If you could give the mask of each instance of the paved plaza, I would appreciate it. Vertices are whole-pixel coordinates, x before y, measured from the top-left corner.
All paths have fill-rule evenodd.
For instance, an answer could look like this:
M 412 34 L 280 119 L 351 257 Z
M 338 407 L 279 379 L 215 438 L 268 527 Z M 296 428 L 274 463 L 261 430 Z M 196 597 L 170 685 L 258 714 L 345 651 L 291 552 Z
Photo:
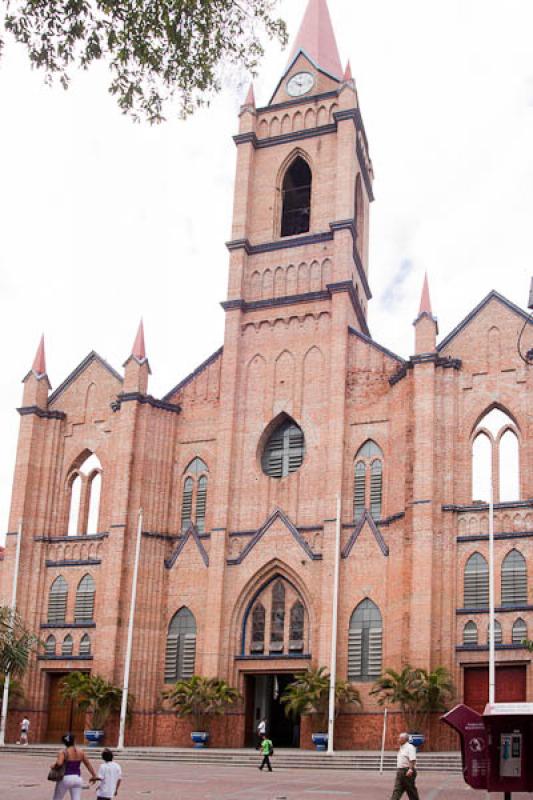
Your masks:
M 347 800 L 354 797 L 363 800 L 389 800 L 394 776 L 391 771 L 381 775 L 366 771 L 279 769 L 271 774 L 248 768 L 207 766 L 175 763 L 127 761 L 123 763 L 124 778 L 119 797 L 125 800 L 140 798 L 151 800 Z M 0 798 L 7 800 L 48 800 L 53 795 L 53 785 L 46 780 L 50 757 L 15 755 L 6 753 L 0 756 Z M 474 792 L 465 785 L 459 774 L 429 773 L 419 775 L 418 782 L 421 800 L 482 800 L 489 797 L 486 792 Z M 95 790 L 87 787 L 82 796 L 84 800 L 95 798 Z M 532 795 L 513 793 L 513 800 L 521 800 Z

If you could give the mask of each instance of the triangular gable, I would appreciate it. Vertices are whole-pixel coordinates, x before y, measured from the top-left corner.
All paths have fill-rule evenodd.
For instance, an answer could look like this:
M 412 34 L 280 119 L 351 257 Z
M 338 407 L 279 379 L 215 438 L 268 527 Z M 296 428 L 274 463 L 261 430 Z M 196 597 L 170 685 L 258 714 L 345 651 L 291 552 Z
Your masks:
M 119 383 L 123 384 L 123 377 L 106 361 L 94 351 L 91 351 L 57 388 L 49 397 L 49 405 L 53 403 L 70 385 L 75 380 L 95 361 L 96 361 L 110 373 Z
M 227 563 L 233 565 L 242 563 L 242 562 L 256 545 L 263 537 L 275 522 L 279 520 L 284 524 L 295 540 L 311 560 L 319 560 L 323 557 L 319 553 L 315 553 L 295 526 L 281 509 L 276 509 L 269 517 L 244 548 L 238 557 L 234 559 L 228 559 Z
M 280 78 L 271 96 L 266 108 L 262 108 L 258 110 L 267 110 L 269 106 L 271 106 L 275 97 L 284 81 L 300 56 L 306 59 L 311 67 L 328 78 L 341 85 L 341 78 L 330 73 L 323 68 L 302 48 L 297 50 L 294 56 L 290 61 Z M 304 99 L 308 100 L 312 99 L 314 95 L 306 95 Z M 304 98 L 295 98 L 296 101 L 300 101 Z
M 490 301 L 495 300 L 499 302 L 524 320 L 528 320 L 532 325 L 533 323 L 528 313 L 496 291 L 492 290 L 445 338 L 437 345 L 437 351 L 441 351 L 481 312 Z
M 369 527 L 381 550 L 384 556 L 389 556 L 389 548 L 370 514 L 365 510 L 357 525 L 353 531 L 349 539 L 341 553 L 341 558 L 347 558 L 350 554 L 356 542 L 364 527 L 365 523 L 368 523 Z
M 209 556 L 203 545 L 196 527 L 192 522 L 182 536 L 177 546 L 169 559 L 165 559 L 165 567 L 170 570 L 174 565 L 188 542 L 189 538 L 193 539 L 199 551 L 206 568 L 209 566 Z
M 182 389 L 212 364 L 216 361 L 218 357 L 222 355 L 223 351 L 223 347 L 221 347 L 213 353 L 193 371 L 162 397 L 163 401 L 168 402 L 173 396 L 175 394 Z

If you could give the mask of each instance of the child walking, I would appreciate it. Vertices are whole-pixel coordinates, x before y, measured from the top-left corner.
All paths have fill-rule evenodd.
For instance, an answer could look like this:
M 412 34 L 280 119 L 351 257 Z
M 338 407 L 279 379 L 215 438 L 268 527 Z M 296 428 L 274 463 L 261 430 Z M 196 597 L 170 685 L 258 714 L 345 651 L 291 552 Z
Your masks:
M 112 800 L 117 795 L 121 782 L 122 774 L 120 766 L 113 760 L 113 752 L 106 747 L 102 753 L 102 759 L 104 763 L 99 767 L 98 776 L 99 784 L 97 790 L 97 800 Z

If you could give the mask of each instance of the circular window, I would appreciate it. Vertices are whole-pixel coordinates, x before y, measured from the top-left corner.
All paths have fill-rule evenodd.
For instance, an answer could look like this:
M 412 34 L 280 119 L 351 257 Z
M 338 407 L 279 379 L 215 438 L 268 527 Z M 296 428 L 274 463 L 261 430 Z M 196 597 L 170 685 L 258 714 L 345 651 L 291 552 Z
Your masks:
M 286 418 L 273 430 L 267 440 L 262 454 L 261 461 L 263 472 L 268 476 L 274 478 L 282 478 L 299 469 L 303 461 L 305 453 L 305 444 L 303 431 L 292 419 Z

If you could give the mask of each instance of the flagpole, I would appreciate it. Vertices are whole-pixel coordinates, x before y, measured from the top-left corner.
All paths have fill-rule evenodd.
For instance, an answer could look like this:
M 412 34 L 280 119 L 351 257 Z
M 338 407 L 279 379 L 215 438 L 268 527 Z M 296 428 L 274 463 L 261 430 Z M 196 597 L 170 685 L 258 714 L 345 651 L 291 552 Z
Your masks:
M 20 557 L 22 532 L 22 521 L 19 521 L 17 536 L 12 593 L 11 603 L 10 624 L 13 625 L 16 606 L 16 602 Z M 10 674 L 8 671 L 4 677 L 4 682 L 2 704 L 0 720 L 0 746 L 5 746 L 5 734 L 7 717 L 9 694 Z
M 327 752 L 330 756 L 334 754 L 334 732 L 335 710 L 335 698 L 337 663 L 337 631 L 338 609 L 339 578 L 340 560 L 341 506 L 340 495 L 337 495 L 336 502 L 336 520 L 335 543 L 334 573 L 333 586 L 332 613 L 331 649 L 330 670 L 329 704 L 328 723 L 328 741 Z
M 489 705 L 495 704 L 495 597 L 494 574 L 494 494 L 493 471 L 494 446 L 491 442 L 492 449 L 490 485 L 489 506 Z
M 119 732 L 117 749 L 124 749 L 125 728 L 127 711 L 130 671 L 132 650 L 134 621 L 136 601 L 138 572 L 142 534 L 143 518 L 143 511 L 139 508 L 138 518 L 137 539 L 136 544 L 131 596 L 126 653 L 121 708 L 120 715 Z

